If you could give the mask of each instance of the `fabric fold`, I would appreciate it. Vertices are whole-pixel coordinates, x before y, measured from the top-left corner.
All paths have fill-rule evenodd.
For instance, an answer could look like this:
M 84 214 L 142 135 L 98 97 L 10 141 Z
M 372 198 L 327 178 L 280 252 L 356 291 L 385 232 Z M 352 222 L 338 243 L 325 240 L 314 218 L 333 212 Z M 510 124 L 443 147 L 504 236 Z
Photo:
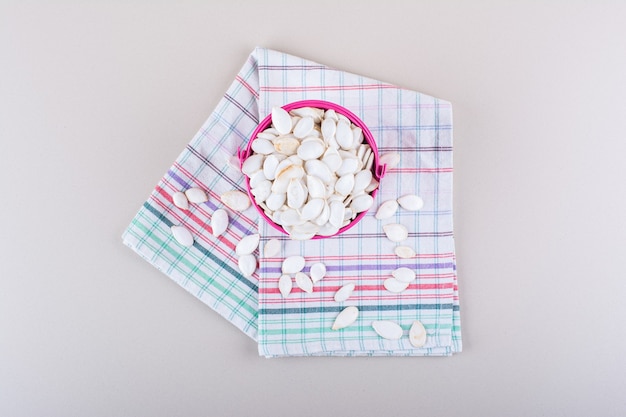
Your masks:
M 397 356 L 449 355 L 462 349 L 452 218 L 452 108 L 446 101 L 268 49 L 256 47 L 212 114 L 155 188 L 122 236 L 125 244 L 256 341 L 262 356 Z M 395 152 L 401 155 L 400 164 L 387 172 L 371 210 L 356 227 L 337 237 L 303 242 L 293 241 L 265 223 L 252 207 L 241 214 L 228 210 L 230 222 L 226 233 L 218 238 L 212 236 L 209 224 L 212 213 L 223 206 L 218 196 L 229 190 L 245 191 L 244 176 L 228 162 L 240 146 L 244 147 L 257 124 L 273 107 L 304 99 L 318 99 L 334 102 L 349 109 L 365 122 L 375 137 L 381 154 Z M 327 276 L 317 283 L 313 294 L 306 294 L 296 288 L 286 300 L 277 291 L 283 257 L 296 254 L 304 256 L 307 261 L 305 271 L 316 261 L 327 265 Z M 238 271 L 235 245 L 243 236 L 259 232 L 262 237 L 262 245 L 272 237 L 281 240 L 282 252 L 277 258 L 259 258 L 259 267 L 252 277 L 246 278 Z M 376 208 L 383 202 L 407 194 L 418 194 L 426 204 L 417 212 L 399 210 L 394 218 L 380 221 L 374 218 Z M 409 229 L 409 239 L 401 244 L 411 246 L 417 253 L 416 258 L 402 259 L 394 255 L 395 244 L 385 238 L 382 225 L 394 222 L 401 223 Z M 402 294 L 392 294 L 384 289 L 383 282 L 400 265 L 416 270 L 417 278 Z M 203 188 L 209 196 L 208 202 L 182 210 L 173 204 L 171 194 L 194 186 Z M 373 330 L 370 323 L 375 320 L 394 320 L 405 330 L 405 337 L 396 341 L 382 339 Z M 360 313 L 356 324 L 339 331 L 329 329 L 338 312 L 347 305 L 358 306 Z M 421 348 L 412 347 L 406 334 L 414 320 L 420 320 L 427 329 L 427 344 Z M 183 225 L 193 233 L 195 241 L 191 248 L 181 247 L 169 232 L 172 225 Z M 333 300 L 334 292 L 348 281 L 357 284 L 352 297 L 342 304 Z

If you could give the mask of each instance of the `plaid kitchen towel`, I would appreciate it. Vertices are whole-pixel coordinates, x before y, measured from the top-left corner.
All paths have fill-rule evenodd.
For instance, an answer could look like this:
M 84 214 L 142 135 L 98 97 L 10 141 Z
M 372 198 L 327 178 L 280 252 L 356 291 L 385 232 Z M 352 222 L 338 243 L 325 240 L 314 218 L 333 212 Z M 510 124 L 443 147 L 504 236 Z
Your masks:
M 260 354 L 267 357 L 304 355 L 315 356 L 406 356 L 449 355 L 462 349 L 452 218 L 452 114 L 449 102 L 271 50 L 256 47 L 211 116 L 152 192 L 123 235 L 124 243 L 258 342 Z M 334 238 L 308 241 L 292 241 L 265 223 L 252 207 L 241 213 L 228 210 L 230 221 L 226 234 L 213 238 L 209 224 L 213 211 L 224 207 L 219 197 L 223 192 L 235 189 L 245 191 L 244 176 L 229 163 L 239 147 L 244 147 L 257 124 L 273 107 L 304 99 L 320 99 L 343 105 L 361 118 L 374 135 L 381 154 L 392 152 L 400 154 L 400 163 L 388 171 L 382 180 L 373 207 L 357 226 Z M 325 263 L 328 272 L 310 295 L 295 287 L 289 297 L 283 299 L 278 290 L 281 261 L 289 255 L 303 255 L 306 260 L 305 273 L 315 261 Z M 259 267 L 252 277 L 246 278 L 238 270 L 234 247 L 242 237 L 257 232 L 261 234 L 261 248 L 269 238 L 281 239 L 281 254 L 272 258 L 259 257 Z M 374 215 L 380 203 L 406 194 L 417 194 L 425 201 L 424 207 L 416 213 L 400 209 L 392 219 L 376 220 Z M 400 244 L 410 246 L 418 253 L 414 258 L 400 259 L 394 253 L 395 244 L 386 238 L 382 228 L 385 223 L 401 223 L 409 229 L 409 238 Z M 401 294 L 392 294 L 382 284 L 401 265 L 416 271 L 417 279 Z M 172 194 L 190 187 L 201 187 L 208 193 L 209 201 L 183 210 L 173 205 Z M 376 334 L 370 324 L 375 320 L 393 320 L 405 330 L 405 338 L 387 341 Z M 330 329 L 338 312 L 350 304 L 359 307 L 359 318 L 352 326 L 336 331 Z M 427 331 L 427 344 L 419 349 L 411 345 L 406 334 L 414 320 L 421 320 Z M 171 225 L 184 225 L 195 237 L 193 247 L 182 247 L 172 236 Z M 333 296 L 337 289 L 350 282 L 357 284 L 353 295 L 343 303 L 334 302 Z

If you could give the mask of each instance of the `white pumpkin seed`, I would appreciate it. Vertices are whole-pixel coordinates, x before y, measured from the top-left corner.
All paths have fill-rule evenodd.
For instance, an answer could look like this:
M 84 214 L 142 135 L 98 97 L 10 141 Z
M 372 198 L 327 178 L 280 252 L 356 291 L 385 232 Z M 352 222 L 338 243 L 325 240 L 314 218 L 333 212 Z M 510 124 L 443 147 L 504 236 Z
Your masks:
M 320 122 L 320 121 L 324 114 L 324 110 L 322 109 L 310 107 L 301 107 L 303 108 L 298 108 L 291 110 L 291 114 L 301 117 L 312 117 L 315 122 Z
M 388 224 L 383 226 L 383 229 L 388 239 L 394 242 L 400 242 L 408 238 L 408 231 L 406 227 L 400 224 L 394 224 Z
M 372 172 L 368 170 L 363 170 L 356 173 L 355 178 L 355 183 L 352 192 L 354 194 L 358 194 L 365 191 L 365 189 L 370 183 L 372 179 Z
M 303 206 L 308 194 L 307 190 L 301 180 L 297 179 L 291 179 L 288 186 L 286 194 L 287 196 L 287 205 L 294 209 L 298 209 Z
M 393 293 L 399 293 L 405 290 L 409 287 L 409 283 L 401 282 L 396 279 L 397 278 L 392 277 L 387 279 L 386 279 L 383 284 L 384 288 Z
M 350 207 L 356 213 L 360 213 L 368 210 L 372 206 L 373 202 L 373 198 L 368 194 L 364 194 L 358 196 L 354 198 Z
M 409 331 L 409 338 L 411 345 L 417 348 L 423 347 L 426 343 L 427 333 L 425 328 L 419 320 L 415 320 L 412 325 Z
M 265 156 L 260 154 L 253 154 L 247 158 L 243 163 L 241 170 L 245 175 L 250 176 L 255 172 L 262 168 Z
M 386 164 L 387 165 L 387 169 L 391 169 L 396 167 L 400 161 L 401 157 L 400 154 L 391 152 L 393 153 L 388 153 L 384 154 L 379 157 L 379 164 L 382 165 Z
M 352 174 L 347 174 L 340 177 L 335 184 L 335 192 L 341 195 L 346 196 L 351 192 L 354 187 L 355 180 L 355 176 Z
M 303 141 L 297 150 L 297 154 L 302 160 L 306 161 L 318 158 L 323 155 L 326 149 L 324 142 L 319 139 L 313 139 L 311 140 Z
M 277 136 L 278 132 L 274 133 L 269 132 L 269 129 L 266 130 L 257 134 L 257 139 L 262 139 L 271 140 L 275 138 Z
M 256 187 L 262 182 L 267 180 L 266 176 L 264 174 L 263 170 L 258 170 L 249 177 L 249 182 L 250 188 L 254 188 Z
M 313 283 L 309 277 L 309 276 L 302 272 L 297 272 L 295 275 L 295 281 L 297 286 L 305 292 L 308 293 L 312 293 L 313 291 Z
M 304 267 L 305 263 L 305 259 L 301 256 L 296 255 L 290 256 L 285 259 L 282 264 L 282 274 L 294 274 L 301 271 Z
M 278 284 L 279 290 L 283 298 L 287 298 L 291 291 L 293 287 L 293 284 L 292 279 L 289 275 L 283 274 L 280 278 Z
M 307 202 L 302 209 L 300 215 L 303 220 L 311 220 L 319 216 L 324 206 L 325 202 L 323 199 L 312 199 Z
M 268 180 L 262 181 L 250 190 L 254 197 L 257 202 L 261 202 L 266 201 L 269 196 L 270 196 L 271 192 L 272 183 Z
M 326 274 L 326 268 L 325 264 L 321 263 L 316 263 L 311 266 L 310 271 L 310 275 L 311 279 L 314 284 L 320 281 Z
M 358 308 L 354 306 L 348 306 L 341 311 L 336 318 L 331 328 L 333 330 L 338 330 L 349 326 L 357 320 L 359 312 Z
M 292 164 L 301 167 L 303 167 L 303 162 L 304 162 L 301 158 L 296 155 L 292 155 L 286 158 L 290 161 L 291 161 Z
M 408 283 L 412 282 L 416 277 L 416 273 L 412 270 L 408 268 L 404 267 L 400 267 L 393 271 L 392 274 L 394 278 L 401 282 Z
M 329 203 L 324 202 L 324 206 L 322 210 L 322 211 L 318 217 L 314 219 L 314 223 L 319 226 L 322 226 L 327 223 L 330 217 L 330 208 L 328 204 Z
M 397 246 L 394 250 L 395 253 L 398 257 L 403 258 L 412 258 L 416 256 L 416 253 L 411 247 L 407 246 Z
M 193 246 L 194 240 L 192 235 L 190 231 L 186 227 L 174 225 L 175 226 L 171 226 L 171 231 L 176 241 L 183 246 L 188 247 Z
M 347 300 L 352 294 L 355 288 L 355 283 L 348 283 L 340 288 L 335 294 L 333 299 L 337 302 L 343 302 Z
M 352 148 L 354 138 L 349 123 L 344 121 L 339 121 L 336 126 L 335 138 L 340 147 L 347 150 Z
M 365 189 L 364 191 L 368 193 L 370 193 L 379 187 L 379 182 L 375 179 L 373 177 L 370 183 Z
M 295 137 L 301 139 L 309 135 L 313 129 L 314 123 L 313 118 L 309 116 L 305 117 L 302 117 L 295 125 L 293 129 L 293 133 Z
M 284 226 L 293 226 L 300 225 L 306 222 L 306 220 L 303 220 L 297 210 L 289 208 L 283 211 L 280 216 L 280 220 L 281 220 L 280 224 Z
M 275 211 L 281 208 L 286 201 L 286 193 L 274 193 L 274 192 L 270 194 L 270 195 L 266 200 L 266 204 L 269 209 L 273 211 Z
M 353 141 L 351 148 L 355 149 L 360 145 L 361 145 L 364 139 L 364 136 L 361 128 L 357 126 L 353 126 L 355 127 L 352 127 Z
M 204 191 L 204 190 L 200 188 L 194 187 L 195 188 L 190 188 L 185 191 L 185 195 L 188 201 L 195 204 L 203 203 L 207 201 L 208 201 L 208 197 Z
M 227 206 L 233 210 L 238 211 L 243 211 L 249 208 L 251 203 L 248 195 L 240 191 L 234 190 L 223 193 L 220 198 L 222 202 Z
M 341 201 L 333 201 L 329 204 L 330 210 L 330 214 L 328 222 L 335 227 L 340 228 L 344 218 L 345 207 Z
M 266 180 L 274 180 L 276 172 L 280 162 L 276 155 L 272 154 L 267 156 L 264 161 L 263 165 L 263 169 L 262 171 Z
M 277 239 L 269 239 L 265 244 L 263 250 L 263 256 L 267 258 L 274 257 L 278 255 L 280 253 L 281 247 L 280 241 Z
M 316 198 L 325 198 L 325 194 L 326 190 L 325 186 L 321 179 L 312 175 L 307 175 L 306 178 L 309 197 L 313 199 Z
M 340 167 L 336 171 L 336 175 L 341 176 L 348 174 L 352 174 L 356 173 L 359 169 L 359 165 L 360 161 L 355 157 L 349 157 L 343 159 Z
M 305 175 L 305 171 L 301 165 L 292 164 L 277 172 L 276 175 L 276 180 L 286 179 L 287 181 L 291 179 L 297 178 L 301 178 Z
M 269 139 L 258 138 L 254 140 L 253 139 L 251 147 L 255 153 L 266 155 L 271 154 L 276 151 L 273 144 Z M 273 139 L 273 134 L 272 137 Z
M 323 162 L 327 165 L 331 172 L 336 172 L 340 168 L 342 163 L 342 159 L 336 148 L 329 147 L 325 152 L 322 158 L 322 162 Z
M 377 321 L 373 321 L 372 326 L 375 332 L 380 336 L 386 339 L 393 340 L 397 340 L 401 338 L 403 334 L 403 331 L 400 325 L 392 321 L 386 320 L 381 320 Z
M 363 157 L 365 154 L 365 150 L 366 152 L 367 145 L 361 145 L 357 147 L 357 151 L 356 155 L 359 160 L 363 161 Z
M 398 208 L 398 204 L 396 200 L 388 200 L 381 204 L 378 209 L 376 213 L 375 218 L 380 220 L 392 217 L 396 212 Z
M 248 277 L 252 276 L 257 266 L 257 262 L 255 256 L 251 254 L 247 254 L 242 256 L 238 260 L 238 266 L 240 271 L 244 277 Z
M 336 121 L 338 121 L 338 118 L 336 113 L 335 110 L 331 109 L 329 109 L 325 111 L 323 118 L 326 119 L 332 119 Z
M 405 195 L 397 199 L 397 201 L 402 208 L 406 210 L 412 211 L 416 211 L 420 209 L 424 206 L 424 202 L 419 196 L 415 195 Z
M 329 140 L 335 136 L 336 128 L 336 122 L 331 118 L 325 118 L 321 125 L 321 128 L 322 136 L 327 144 Z
M 317 159 L 313 159 L 305 162 L 305 170 L 307 175 L 313 175 L 319 178 L 326 184 L 330 183 L 333 179 L 334 175 L 329 168 L 325 163 Z
M 238 243 L 236 247 L 236 254 L 240 256 L 250 254 L 254 252 L 258 246 L 260 239 L 260 234 L 253 234 L 243 237 Z
M 294 155 L 300 145 L 300 141 L 296 138 L 291 136 L 283 136 L 276 138 L 273 142 L 275 150 L 280 153 L 287 156 Z
M 173 193 L 172 198 L 174 205 L 184 210 L 188 210 L 189 208 L 189 202 L 186 196 L 183 192 L 178 191 L 178 192 Z
M 211 221 L 210 225 L 212 230 L 212 234 L 215 238 L 221 235 L 226 231 L 229 221 L 228 215 L 225 209 L 217 209 L 211 217 Z
M 271 117 L 273 126 L 280 134 L 286 134 L 292 131 L 292 122 L 291 117 L 288 112 L 283 109 L 279 107 L 272 107 Z

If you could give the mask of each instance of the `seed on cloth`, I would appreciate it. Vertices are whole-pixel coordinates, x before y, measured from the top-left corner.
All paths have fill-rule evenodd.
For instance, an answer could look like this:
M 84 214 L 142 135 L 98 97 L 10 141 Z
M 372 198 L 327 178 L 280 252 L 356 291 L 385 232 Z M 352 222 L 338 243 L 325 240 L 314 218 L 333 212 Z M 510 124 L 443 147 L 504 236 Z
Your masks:
M 416 211 L 420 209 L 424 206 L 424 202 L 419 196 L 415 195 L 405 195 L 397 199 L 397 201 L 402 208 L 406 210 L 412 211 Z
M 310 269 L 310 273 L 311 279 L 314 284 L 320 281 L 326 274 L 326 268 L 325 264 L 321 263 L 316 263 L 312 265 Z
M 236 247 L 236 254 L 240 256 L 250 254 L 254 252 L 258 246 L 260 239 L 260 234 L 253 234 L 243 237 L 238 243 Z
M 221 235 L 226 231 L 229 221 L 227 212 L 223 209 L 217 209 L 213 214 L 211 218 L 211 223 L 210 223 L 212 231 L 213 236 L 217 237 Z
M 280 276 L 279 283 L 278 282 L 279 290 L 280 292 L 283 297 L 283 298 L 287 298 L 291 291 L 293 287 L 293 283 L 291 278 L 288 274 L 284 274 Z
M 335 294 L 333 299 L 337 302 L 342 302 L 347 300 L 351 295 L 355 288 L 355 284 L 353 283 L 348 283 L 340 288 Z
M 397 246 L 394 250 L 395 253 L 398 257 L 403 258 L 412 258 L 416 256 L 415 252 L 411 247 L 407 246 Z
M 386 279 L 383 284 L 384 288 L 393 293 L 400 293 L 406 289 L 409 285 L 409 283 L 402 282 L 393 277 Z
M 408 231 L 406 227 L 400 224 L 397 224 L 388 224 L 383 226 L 383 229 L 388 239 L 394 242 L 400 242 L 406 240 L 408 237 Z
M 250 200 L 246 194 L 240 191 L 234 190 L 223 193 L 220 198 L 223 203 L 230 208 L 235 211 L 243 211 L 250 207 L 251 203 Z
M 302 272 L 298 272 L 295 274 L 295 278 L 296 284 L 299 288 L 308 293 L 312 293 L 313 291 L 313 282 L 312 282 L 310 277 L 304 273 Z
M 348 306 L 342 310 L 336 318 L 331 328 L 333 330 L 338 330 L 349 326 L 357 320 L 359 312 L 358 308 L 354 306 Z
M 190 188 L 185 191 L 185 195 L 187 198 L 189 202 L 197 204 L 202 203 L 208 201 L 208 197 L 204 191 L 200 188 L 194 187 L 195 188 Z
M 270 239 L 265 245 L 263 251 L 263 256 L 266 257 L 273 257 L 279 254 L 281 245 L 280 246 L 280 241 L 276 239 Z
M 386 339 L 392 340 L 396 340 L 401 338 L 403 334 L 403 331 L 400 325 L 392 321 L 386 320 L 381 320 L 372 322 L 372 326 L 375 332 L 380 336 Z
M 257 265 L 257 261 L 254 255 L 249 254 L 239 257 L 238 262 L 238 266 L 241 272 L 244 277 L 249 277 L 253 274 L 256 269 Z
M 398 204 L 396 200 L 389 200 L 382 203 L 379 207 L 376 213 L 375 218 L 380 220 L 392 217 L 396 212 L 398 208 Z
M 409 283 L 416 279 L 416 273 L 412 270 L 408 268 L 404 267 L 400 267 L 392 272 L 393 277 L 399 281 L 405 283 Z
M 190 231 L 186 227 L 182 226 L 178 226 L 174 225 L 175 226 L 171 226 L 171 231 L 176 241 L 183 246 L 189 247 L 193 246 L 194 240 L 192 235 Z
M 183 192 L 177 191 L 179 192 L 175 192 L 172 196 L 173 203 L 178 207 L 184 210 L 188 210 L 189 208 L 189 202 L 186 196 Z
M 304 267 L 305 263 L 305 259 L 301 256 L 296 255 L 285 258 L 282 264 L 282 274 L 294 274 L 301 271 Z
M 426 342 L 427 334 L 425 329 L 423 325 L 419 320 L 415 320 L 412 325 L 409 331 L 409 338 L 411 345 L 417 348 L 424 346 Z

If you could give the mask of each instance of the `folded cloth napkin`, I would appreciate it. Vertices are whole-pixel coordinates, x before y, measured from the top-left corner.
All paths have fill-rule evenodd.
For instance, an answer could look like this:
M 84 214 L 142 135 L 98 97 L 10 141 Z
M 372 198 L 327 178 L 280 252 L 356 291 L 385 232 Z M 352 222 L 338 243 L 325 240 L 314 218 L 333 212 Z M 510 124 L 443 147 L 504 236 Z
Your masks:
M 226 318 L 258 343 L 259 354 L 267 357 L 290 356 L 441 356 L 460 352 L 462 347 L 452 219 L 452 114 L 450 102 L 335 69 L 273 50 L 256 47 L 211 116 L 159 183 L 124 233 L 123 242 L 195 296 Z M 227 232 L 216 239 L 211 233 L 210 220 L 215 210 L 226 207 L 220 201 L 220 194 L 232 190 L 245 191 L 244 176 L 230 162 L 240 147 L 244 147 L 259 122 L 273 107 L 305 99 L 320 99 L 340 104 L 355 113 L 369 128 L 376 140 L 380 154 L 397 153 L 401 156 L 398 165 L 389 169 L 382 180 L 372 209 L 355 227 L 338 236 L 321 240 L 294 241 L 269 226 L 252 207 L 241 213 L 227 209 L 230 220 Z M 305 273 L 316 262 L 325 263 L 327 275 L 316 284 L 313 294 L 307 294 L 295 286 L 289 297 L 283 298 L 278 289 L 282 260 L 289 255 L 303 255 L 306 260 Z M 253 277 L 245 278 L 238 269 L 235 246 L 243 236 L 260 232 L 262 247 L 271 237 L 281 240 L 281 254 L 267 259 L 258 250 L 259 266 Z M 392 219 L 376 220 L 374 214 L 381 203 L 408 194 L 417 194 L 425 201 L 420 211 L 399 210 Z M 384 237 L 383 224 L 399 223 L 407 227 L 410 237 L 400 244 L 413 247 L 417 255 L 406 260 L 393 254 L 396 244 Z M 414 270 L 418 277 L 400 294 L 391 293 L 382 286 L 393 270 L 403 266 Z M 210 200 L 183 210 L 173 204 L 172 195 L 191 187 L 204 188 Z M 382 339 L 370 325 L 377 320 L 392 320 L 403 328 L 405 336 L 397 340 Z M 354 305 L 360 310 L 356 323 L 341 330 L 330 330 L 335 318 L 344 307 Z M 412 347 L 406 335 L 414 320 L 420 320 L 427 332 L 426 344 L 419 348 Z M 193 247 L 184 247 L 175 240 L 170 229 L 174 225 L 184 225 L 194 236 Z M 356 283 L 352 296 L 341 304 L 332 297 L 343 284 Z

